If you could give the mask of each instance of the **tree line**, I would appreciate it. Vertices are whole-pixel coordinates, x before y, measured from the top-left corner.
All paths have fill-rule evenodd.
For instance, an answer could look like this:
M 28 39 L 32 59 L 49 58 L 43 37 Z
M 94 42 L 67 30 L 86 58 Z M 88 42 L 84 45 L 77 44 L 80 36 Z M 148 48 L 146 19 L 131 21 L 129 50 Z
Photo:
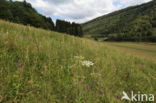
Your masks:
M 16 23 L 27 25 L 33 26 L 39 28 L 48 29 L 46 30 L 51 30 L 72 35 L 77 36 L 83 37 L 82 36 L 83 34 L 81 25 L 80 24 L 72 23 L 62 20 L 57 20 L 55 25 L 53 21 L 50 17 L 46 17 L 38 13 L 32 6 L 32 5 L 24 0 L 23 2 L 16 2 L 18 1 L 13 2 L 12 0 L 0 0 L 0 18 L 2 19 Z
M 83 33 L 82 28 L 80 24 L 73 23 L 67 22 L 69 21 L 57 20 L 56 23 L 56 29 L 55 27 L 56 31 L 63 33 L 66 33 L 72 35 L 82 37 L 83 35 Z

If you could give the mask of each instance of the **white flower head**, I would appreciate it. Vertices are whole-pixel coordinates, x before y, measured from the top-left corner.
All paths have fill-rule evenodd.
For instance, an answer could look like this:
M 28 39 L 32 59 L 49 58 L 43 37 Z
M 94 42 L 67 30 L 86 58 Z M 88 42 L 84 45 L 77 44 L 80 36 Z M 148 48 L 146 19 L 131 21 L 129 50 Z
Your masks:
M 88 67 L 90 67 L 94 65 L 95 64 L 91 61 L 85 60 L 86 61 L 82 61 L 82 65 Z

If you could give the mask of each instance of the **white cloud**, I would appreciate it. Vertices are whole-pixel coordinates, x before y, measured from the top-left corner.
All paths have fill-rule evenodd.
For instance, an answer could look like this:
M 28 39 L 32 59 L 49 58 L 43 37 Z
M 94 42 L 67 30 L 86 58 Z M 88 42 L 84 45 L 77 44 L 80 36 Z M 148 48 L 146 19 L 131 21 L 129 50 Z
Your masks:
M 114 2 L 119 2 L 126 7 L 128 6 L 141 4 L 147 2 L 152 1 L 150 0 L 114 0 Z
M 65 20 L 75 21 L 80 23 L 85 22 L 94 18 L 111 12 L 128 6 L 139 4 L 150 1 L 152 0 L 27 0 L 27 2 L 30 2 L 37 10 L 45 15 L 53 17 L 53 16 L 57 17 L 61 17 L 67 19 Z M 19 0 L 17 1 L 21 1 L 23 0 Z

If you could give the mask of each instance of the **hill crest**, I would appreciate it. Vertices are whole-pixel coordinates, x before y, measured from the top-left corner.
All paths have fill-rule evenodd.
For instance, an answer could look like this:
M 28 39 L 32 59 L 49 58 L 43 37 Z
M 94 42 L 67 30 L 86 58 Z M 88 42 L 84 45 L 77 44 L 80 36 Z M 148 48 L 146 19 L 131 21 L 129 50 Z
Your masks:
M 142 39 L 140 40 L 145 41 L 145 39 L 151 41 L 150 38 L 154 36 L 155 36 L 156 18 L 156 13 L 155 15 L 156 9 L 156 2 L 154 1 L 152 1 L 147 3 L 135 6 L 133 6 L 117 11 L 94 19 L 90 21 L 83 24 L 83 29 L 85 34 L 92 34 L 93 37 L 108 37 L 108 35 L 113 34 L 120 34 L 120 37 L 122 37 L 122 38 L 116 38 L 119 39 L 123 40 L 123 35 L 125 37 L 124 40 L 131 40 L 139 41 L 139 39 Z M 150 36 L 148 39 L 144 38 L 146 36 Z M 143 38 L 139 38 L 140 37 L 137 36 L 142 35 Z M 142 32 L 146 32 L 145 34 Z M 119 35 L 115 35 L 115 36 L 119 36 Z M 133 38 L 128 38 L 131 37 Z

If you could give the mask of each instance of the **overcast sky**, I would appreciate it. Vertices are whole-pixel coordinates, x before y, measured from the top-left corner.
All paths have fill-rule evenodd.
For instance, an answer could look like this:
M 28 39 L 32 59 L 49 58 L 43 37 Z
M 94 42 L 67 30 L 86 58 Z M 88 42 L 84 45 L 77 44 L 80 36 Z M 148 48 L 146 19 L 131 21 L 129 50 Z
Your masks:
M 139 4 L 151 1 L 152 0 L 25 0 L 30 3 L 31 3 L 34 8 L 40 13 L 44 15 L 52 18 L 53 20 L 60 19 L 71 21 L 75 21 L 76 22 L 81 23 L 85 22 L 102 15 L 107 14 L 116 10 L 130 6 Z M 18 1 L 24 1 L 22 0 L 15 0 Z

